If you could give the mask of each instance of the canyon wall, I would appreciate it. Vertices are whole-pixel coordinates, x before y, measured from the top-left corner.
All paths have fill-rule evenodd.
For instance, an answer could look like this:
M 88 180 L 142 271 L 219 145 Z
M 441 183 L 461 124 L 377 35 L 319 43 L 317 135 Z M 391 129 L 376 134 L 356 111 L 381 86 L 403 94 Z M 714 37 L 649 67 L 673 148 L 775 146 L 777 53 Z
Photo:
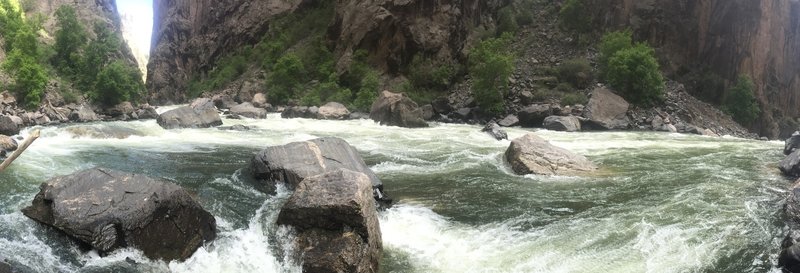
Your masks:
M 794 128 L 781 128 L 782 120 L 798 117 L 800 113 L 800 78 L 797 72 L 800 68 L 800 3 L 792 0 L 631 0 L 591 0 L 593 6 L 598 7 L 595 19 L 601 24 L 613 29 L 631 28 L 636 37 L 647 42 L 657 48 L 664 69 L 670 76 L 678 78 L 687 71 L 707 70 L 723 78 L 726 86 L 730 87 L 739 75 L 746 75 L 752 78 L 756 86 L 756 96 L 762 109 L 761 116 L 751 129 L 760 134 L 773 138 Z

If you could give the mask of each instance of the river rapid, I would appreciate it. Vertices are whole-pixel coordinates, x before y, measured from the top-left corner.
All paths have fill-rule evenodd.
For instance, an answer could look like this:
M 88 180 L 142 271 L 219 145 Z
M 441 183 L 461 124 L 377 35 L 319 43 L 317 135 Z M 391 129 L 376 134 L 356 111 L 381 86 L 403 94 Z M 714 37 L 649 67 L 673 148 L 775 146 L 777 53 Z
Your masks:
M 601 166 L 601 171 L 586 177 L 514 176 L 502 160 L 509 141 L 495 141 L 475 126 L 438 124 L 424 130 L 380 126 L 369 120 L 342 121 L 288 120 L 271 113 L 267 120 L 224 120 L 225 125 L 243 124 L 253 128 L 249 131 L 206 129 L 163 130 L 153 121 L 112 122 L 39 128 L 43 135 L 5 172 L 0 174 L 0 255 L 25 272 L 301 272 L 290 256 L 292 230 L 274 225 L 278 210 L 291 193 L 281 187 L 275 195 L 258 192 L 243 172 L 253 154 L 264 147 L 326 136 L 342 137 L 359 150 L 366 162 L 383 181 L 387 192 L 397 201 L 395 207 L 379 213 L 384 245 L 382 272 L 780 272 L 775 266 L 784 229 L 781 208 L 790 182 L 778 173 L 775 162 L 781 159 L 782 143 L 649 132 L 569 133 L 513 128 L 507 130 L 512 139 L 532 131 L 556 145 L 584 155 Z M 186 262 L 151 261 L 135 250 L 123 249 L 104 257 L 80 249 L 72 240 L 23 216 L 19 210 L 30 204 L 41 183 L 50 178 L 97 166 L 167 178 L 197 193 L 197 200 L 218 219 L 219 238 L 200 249 Z

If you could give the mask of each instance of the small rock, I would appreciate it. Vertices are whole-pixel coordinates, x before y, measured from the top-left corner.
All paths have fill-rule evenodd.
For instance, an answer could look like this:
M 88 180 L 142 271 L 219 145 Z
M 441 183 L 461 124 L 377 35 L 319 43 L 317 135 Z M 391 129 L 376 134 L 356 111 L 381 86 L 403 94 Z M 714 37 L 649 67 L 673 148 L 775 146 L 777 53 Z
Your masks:
M 253 97 L 252 102 L 253 106 L 260 108 L 267 108 L 266 106 L 268 105 L 266 95 L 263 93 L 256 93 Z
M 19 134 L 20 130 L 17 124 L 8 116 L 0 116 L 0 134 L 5 135 L 14 135 Z
M 517 113 L 519 120 L 520 126 L 525 127 L 541 127 L 543 122 L 546 117 L 553 115 L 553 112 L 550 104 L 534 104 L 523 109 Z
M 558 131 L 572 132 L 576 132 L 581 130 L 581 125 L 580 121 L 577 117 L 571 116 L 551 116 L 544 119 L 543 123 L 543 127 L 549 130 Z
M 575 154 L 562 148 L 554 146 L 547 141 L 534 134 L 530 133 L 522 137 L 513 140 L 505 153 L 505 157 L 511 166 L 513 171 L 520 175 L 530 174 L 551 175 L 569 175 L 593 171 L 597 169 L 595 165 L 583 156 Z
M 264 109 L 255 107 L 252 103 L 246 102 L 241 104 L 234 106 L 230 108 L 230 112 L 233 114 L 253 119 L 265 119 L 267 116 L 267 111 Z
M 519 124 L 519 120 L 517 116 L 513 114 L 510 114 L 500 121 L 499 120 L 498 125 L 505 127 L 511 127 L 515 126 Z
M 343 104 L 336 102 L 329 102 L 319 108 L 316 118 L 324 120 L 343 120 L 349 118 L 350 112 Z
M 432 120 L 435 115 L 434 109 L 432 105 L 431 104 L 427 104 L 421 107 L 423 115 L 423 119 L 427 121 Z
M 493 121 L 489 123 L 482 129 L 482 132 L 486 132 L 487 133 L 497 140 L 507 140 L 508 138 L 507 133 L 495 122 Z

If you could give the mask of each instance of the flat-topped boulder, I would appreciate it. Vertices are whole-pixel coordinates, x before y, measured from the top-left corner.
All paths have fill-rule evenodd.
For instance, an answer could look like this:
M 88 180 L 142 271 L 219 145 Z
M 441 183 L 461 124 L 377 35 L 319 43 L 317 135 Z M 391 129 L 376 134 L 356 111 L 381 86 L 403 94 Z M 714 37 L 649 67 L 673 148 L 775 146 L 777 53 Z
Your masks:
M 522 137 L 513 140 L 505 153 L 505 157 L 514 172 L 520 175 L 532 174 L 545 175 L 569 175 L 595 171 L 598 167 L 585 157 L 571 152 L 567 150 L 553 145 L 535 134 L 529 133 Z
M 346 169 L 363 173 L 369 177 L 374 193 L 375 199 L 386 204 L 392 201 L 383 193 L 383 185 L 380 179 L 366 165 L 356 149 L 343 139 L 331 137 L 325 137 L 307 141 L 295 142 L 284 145 L 268 147 L 256 154 L 251 161 L 251 167 L 254 177 L 260 181 L 268 189 L 274 188 L 274 181 L 284 182 L 295 188 L 304 178 L 340 169 Z
M 428 127 L 429 125 L 425 122 L 422 109 L 412 100 L 402 93 L 395 93 L 388 91 L 383 91 L 371 106 L 370 117 L 374 121 L 378 122 L 382 125 L 395 126 L 410 128 Z
M 236 115 L 253 119 L 265 119 L 267 116 L 267 110 L 263 108 L 258 108 L 249 102 L 245 102 L 234 106 L 230 108 L 230 112 Z
M 319 107 L 316 118 L 324 120 L 343 120 L 348 119 L 350 115 L 350 111 L 342 104 L 337 102 L 329 102 Z
M 573 116 L 550 116 L 545 118 L 542 126 L 546 129 L 555 131 L 576 132 L 581 130 L 581 126 L 580 121 L 577 117 Z
M 216 238 L 216 227 L 215 218 L 195 201 L 185 189 L 166 181 L 138 174 L 133 174 L 100 168 L 94 168 L 64 176 L 56 177 L 42 184 L 31 205 L 22 210 L 24 215 L 43 224 L 51 226 L 88 245 L 102 254 L 124 247 L 133 247 L 140 250 L 150 259 L 177 260 L 184 260 L 191 256 L 203 243 Z
M 371 273 L 378 272 L 382 249 L 382 240 L 375 203 L 372 198 L 372 181 L 366 174 L 345 169 L 340 169 L 305 178 L 297 185 L 294 192 L 282 208 L 277 219 L 278 224 L 292 226 L 299 232 L 296 239 L 297 249 L 301 252 L 303 272 L 338 272 Z
M 157 119 L 157 123 L 162 127 L 166 129 L 187 128 L 207 128 L 222 125 L 221 118 L 215 107 L 213 102 L 209 99 L 205 98 L 196 99 L 190 106 L 183 106 L 160 114 Z

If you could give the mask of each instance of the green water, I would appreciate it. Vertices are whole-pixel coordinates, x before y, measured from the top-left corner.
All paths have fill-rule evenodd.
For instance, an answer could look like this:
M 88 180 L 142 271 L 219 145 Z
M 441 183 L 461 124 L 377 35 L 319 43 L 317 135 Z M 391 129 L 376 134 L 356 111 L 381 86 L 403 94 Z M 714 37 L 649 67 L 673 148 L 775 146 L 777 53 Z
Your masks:
M 42 136 L 7 172 L 0 174 L 0 255 L 9 258 L 13 264 L 28 272 L 300 272 L 288 256 L 292 231 L 274 225 L 275 214 L 290 193 L 281 189 L 276 197 L 259 192 L 241 171 L 259 148 L 325 136 L 339 136 L 356 147 L 399 204 L 380 215 L 385 250 L 383 272 L 780 272 L 774 267 L 784 227 L 779 211 L 790 182 L 779 175 L 774 165 L 781 157 L 782 143 L 658 133 L 583 133 L 535 132 L 554 144 L 585 155 L 602 167 L 598 173 L 587 177 L 518 176 L 510 173 L 501 157 L 509 141 L 495 141 L 471 125 L 437 125 L 432 128 L 413 130 L 379 126 L 369 121 L 344 121 L 284 120 L 272 114 L 267 120 L 225 120 L 226 125 L 243 124 L 253 127 L 253 131 L 239 132 L 211 129 L 163 130 L 152 121 L 93 124 L 100 132 L 114 127 L 136 132 L 129 138 L 78 137 L 68 127 L 44 127 Z M 69 239 L 22 216 L 19 210 L 28 204 L 38 190 L 38 185 L 48 178 L 95 166 L 106 167 L 168 178 L 196 192 L 202 205 L 216 216 L 221 232 L 218 240 L 200 250 L 184 263 L 151 261 L 129 248 L 105 257 L 82 251 Z M 512 139 L 531 131 L 520 129 L 509 129 Z

